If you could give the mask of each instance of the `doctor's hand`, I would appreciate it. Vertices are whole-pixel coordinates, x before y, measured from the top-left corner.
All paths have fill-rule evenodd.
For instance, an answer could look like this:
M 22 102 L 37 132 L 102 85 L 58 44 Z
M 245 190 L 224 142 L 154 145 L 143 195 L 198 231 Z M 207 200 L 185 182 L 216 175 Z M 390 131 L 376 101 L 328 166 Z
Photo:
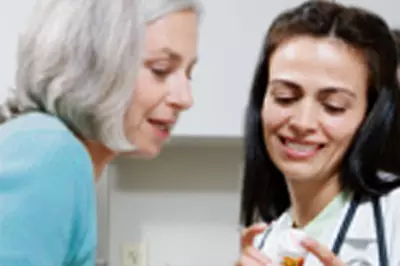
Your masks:
M 270 259 L 263 254 L 253 246 L 253 242 L 255 237 L 259 234 L 264 232 L 267 228 L 267 224 L 255 224 L 243 230 L 241 237 L 241 254 L 238 260 L 235 265 L 238 266 L 265 266 L 271 263 Z
M 331 250 L 326 247 L 315 240 L 311 239 L 308 238 L 301 243 L 304 248 L 318 258 L 321 263 L 326 266 L 345 266 L 345 265 L 335 254 L 331 252 Z

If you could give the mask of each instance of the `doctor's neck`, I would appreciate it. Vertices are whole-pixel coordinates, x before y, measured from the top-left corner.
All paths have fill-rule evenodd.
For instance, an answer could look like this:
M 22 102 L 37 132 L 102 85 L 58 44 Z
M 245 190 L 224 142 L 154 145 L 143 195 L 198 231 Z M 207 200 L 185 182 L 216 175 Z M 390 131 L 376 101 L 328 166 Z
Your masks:
M 308 182 L 294 182 L 287 180 L 287 183 L 289 191 L 291 206 L 291 213 L 294 227 L 300 228 L 304 227 L 316 217 L 341 191 L 341 188 L 338 174 L 327 179 L 315 181 L 315 180 Z

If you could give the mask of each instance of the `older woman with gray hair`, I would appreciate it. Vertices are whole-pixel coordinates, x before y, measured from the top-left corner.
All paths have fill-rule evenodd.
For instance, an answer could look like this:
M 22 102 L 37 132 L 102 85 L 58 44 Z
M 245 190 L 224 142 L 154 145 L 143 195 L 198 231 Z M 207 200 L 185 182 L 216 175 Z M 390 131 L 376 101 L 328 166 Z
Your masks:
M 147 0 L 139 4 L 134 0 L 42 0 L 37 3 L 19 41 L 16 88 L 0 109 L 0 265 L 15 266 L 55 266 L 59 265 L 94 266 L 96 244 L 96 227 L 95 182 L 108 162 L 120 154 L 151 158 L 157 156 L 168 137 L 181 112 L 190 108 L 193 102 L 190 89 L 191 72 L 196 61 L 197 49 L 198 22 L 200 14 L 199 4 L 193 0 Z

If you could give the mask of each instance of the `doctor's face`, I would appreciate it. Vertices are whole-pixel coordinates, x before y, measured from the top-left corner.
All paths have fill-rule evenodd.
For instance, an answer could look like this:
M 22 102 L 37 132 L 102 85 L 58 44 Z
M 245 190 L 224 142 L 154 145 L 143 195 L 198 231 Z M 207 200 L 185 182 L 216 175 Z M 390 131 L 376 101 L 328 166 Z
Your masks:
M 288 40 L 280 45 L 271 56 L 269 67 L 269 80 L 262 110 L 263 131 L 268 153 L 273 162 L 283 174 L 288 182 L 304 182 L 332 177 L 338 172 L 342 158 L 366 115 L 368 70 L 361 54 L 344 43 L 332 38 L 316 38 L 304 36 L 300 36 Z

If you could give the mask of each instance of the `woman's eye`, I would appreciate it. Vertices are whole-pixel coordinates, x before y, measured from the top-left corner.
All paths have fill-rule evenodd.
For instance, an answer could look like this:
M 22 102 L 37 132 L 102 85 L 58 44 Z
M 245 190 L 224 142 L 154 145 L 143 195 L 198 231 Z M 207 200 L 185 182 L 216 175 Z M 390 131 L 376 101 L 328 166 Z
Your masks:
M 347 110 L 346 109 L 345 107 L 329 104 L 325 104 L 324 107 L 326 111 L 332 114 L 338 114 L 343 113 Z
M 159 78 L 163 78 L 167 76 L 169 72 L 167 71 L 169 70 L 158 68 L 152 68 L 151 70 L 153 74 Z
M 298 92 L 290 88 L 286 88 L 286 87 L 272 85 L 272 86 L 268 88 L 274 101 L 278 104 L 285 106 L 285 105 L 289 105 L 297 101 L 301 96 Z
M 281 104 L 286 105 L 293 103 L 296 100 L 295 97 L 289 96 L 281 96 L 279 97 L 275 97 L 275 101 Z

